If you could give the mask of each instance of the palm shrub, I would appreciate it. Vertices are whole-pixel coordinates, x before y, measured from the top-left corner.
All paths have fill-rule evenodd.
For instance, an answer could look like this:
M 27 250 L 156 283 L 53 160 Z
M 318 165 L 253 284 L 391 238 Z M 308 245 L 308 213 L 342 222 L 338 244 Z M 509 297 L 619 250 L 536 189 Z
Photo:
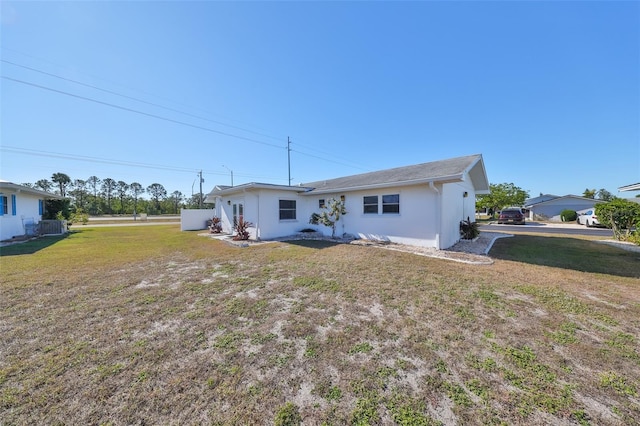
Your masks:
M 472 240 L 479 236 L 480 232 L 479 230 L 479 226 L 477 222 L 471 222 L 469 216 L 467 219 L 460 222 L 460 233 L 462 238 L 468 240 Z
M 211 223 L 209 226 L 210 233 L 221 233 L 222 231 L 222 227 L 221 220 L 219 217 L 215 216 L 211 219 Z
M 237 220 L 237 223 L 235 227 L 236 233 L 236 234 L 233 239 L 236 240 L 248 240 L 250 235 L 248 229 L 250 227 L 254 225 L 250 222 L 246 221 L 241 217 Z

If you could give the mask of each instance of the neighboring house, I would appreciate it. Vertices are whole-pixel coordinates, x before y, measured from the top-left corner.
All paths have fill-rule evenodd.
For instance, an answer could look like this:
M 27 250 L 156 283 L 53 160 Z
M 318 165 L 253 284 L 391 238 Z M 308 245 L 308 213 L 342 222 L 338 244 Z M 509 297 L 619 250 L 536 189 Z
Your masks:
M 336 229 L 336 235 L 351 235 L 357 238 L 386 241 L 442 249 L 450 247 L 460 239 L 459 225 L 461 220 L 474 217 L 476 194 L 489 194 L 489 186 L 482 155 L 472 155 L 456 158 L 308 183 L 297 186 L 276 185 L 263 183 L 251 183 L 235 186 L 217 186 L 205 197 L 205 202 L 215 204 L 215 215 L 221 218 L 224 232 L 232 232 L 234 223 L 241 217 L 253 224 L 249 234 L 252 239 L 271 239 L 293 235 L 307 228 L 312 228 L 328 236 L 332 235 L 329 227 L 308 225 L 311 215 L 322 211 L 321 207 L 331 198 L 343 199 L 348 213 L 341 217 Z
M 539 197 L 532 198 L 525 201 L 524 207 L 529 213 L 529 220 L 538 220 L 561 221 L 561 212 L 564 210 L 573 210 L 577 212 L 588 209 L 594 208 L 595 204 L 605 202 L 600 200 L 572 195 L 560 196 L 555 196 L 547 194 Z
M 44 200 L 49 199 L 60 199 L 60 196 L 43 191 L 12 183 L 4 180 L 0 180 L 0 241 L 8 240 L 12 238 L 29 234 L 42 219 L 44 211 Z
M 618 188 L 618 191 L 640 191 L 640 183 L 635 183 L 637 184 L 632 184 L 624 186 Z

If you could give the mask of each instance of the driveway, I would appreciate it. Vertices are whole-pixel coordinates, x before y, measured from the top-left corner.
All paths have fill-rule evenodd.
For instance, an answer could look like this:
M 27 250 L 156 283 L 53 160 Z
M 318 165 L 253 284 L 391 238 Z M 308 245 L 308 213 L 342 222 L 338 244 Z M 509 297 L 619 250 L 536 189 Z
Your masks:
M 494 222 L 480 225 L 480 231 L 503 232 L 511 233 L 515 232 L 542 233 L 593 236 L 608 238 L 613 237 L 613 230 L 606 228 L 588 228 L 585 226 L 574 223 L 534 222 L 528 222 L 524 225 L 518 225 L 498 224 Z

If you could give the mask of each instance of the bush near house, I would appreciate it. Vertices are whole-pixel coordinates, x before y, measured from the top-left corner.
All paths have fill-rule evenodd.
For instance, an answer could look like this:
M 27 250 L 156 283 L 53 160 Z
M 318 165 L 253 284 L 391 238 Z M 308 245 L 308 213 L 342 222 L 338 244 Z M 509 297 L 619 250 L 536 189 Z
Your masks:
M 246 221 L 241 217 L 240 217 L 237 222 L 235 228 L 237 235 L 232 239 L 237 240 L 248 240 L 250 235 L 248 229 L 250 227 L 254 225 L 250 222 Z
M 577 216 L 578 216 L 576 211 L 570 209 L 566 209 L 561 212 L 561 218 L 562 222 L 572 222 L 577 220 Z
M 345 208 L 344 201 L 332 198 L 327 201 L 323 211 L 320 214 L 316 213 L 312 214 L 309 221 L 310 224 L 321 224 L 332 229 L 332 238 L 335 238 L 336 225 L 342 215 L 348 214 Z
M 466 240 L 472 240 L 480 235 L 480 231 L 479 230 L 479 226 L 477 222 L 471 222 L 469 216 L 467 219 L 460 222 L 460 233 L 462 238 Z
M 616 239 L 624 241 L 634 241 L 637 245 L 640 241 L 639 233 L 640 221 L 640 204 L 623 199 L 617 198 L 607 203 L 597 204 L 594 208 L 599 221 L 603 225 L 611 228 Z

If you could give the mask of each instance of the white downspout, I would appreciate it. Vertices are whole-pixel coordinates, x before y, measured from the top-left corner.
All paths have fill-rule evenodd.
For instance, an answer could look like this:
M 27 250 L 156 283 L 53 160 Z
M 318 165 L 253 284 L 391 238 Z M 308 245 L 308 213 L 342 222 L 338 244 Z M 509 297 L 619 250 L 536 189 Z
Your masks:
M 435 186 L 432 180 L 429 184 L 430 189 L 436 192 L 437 196 L 436 201 L 437 199 L 436 214 L 436 227 L 437 225 L 436 234 L 436 247 L 439 251 L 440 247 L 440 232 L 442 228 L 441 219 L 441 194 L 439 190 Z
M 257 198 L 257 213 L 256 230 L 256 240 L 260 242 L 260 193 L 258 192 L 256 196 Z

